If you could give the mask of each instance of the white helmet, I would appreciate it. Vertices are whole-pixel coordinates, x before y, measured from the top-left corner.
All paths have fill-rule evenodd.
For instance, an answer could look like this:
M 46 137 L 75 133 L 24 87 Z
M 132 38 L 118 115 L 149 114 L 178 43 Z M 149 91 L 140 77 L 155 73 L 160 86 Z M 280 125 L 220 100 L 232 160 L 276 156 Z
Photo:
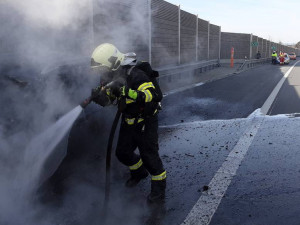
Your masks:
M 107 43 L 106 43 L 99 45 L 93 52 L 91 58 L 91 68 L 96 69 L 103 70 L 101 69 L 106 69 L 110 71 L 115 71 L 119 68 L 125 57 L 125 55 L 118 50 L 114 45 Z

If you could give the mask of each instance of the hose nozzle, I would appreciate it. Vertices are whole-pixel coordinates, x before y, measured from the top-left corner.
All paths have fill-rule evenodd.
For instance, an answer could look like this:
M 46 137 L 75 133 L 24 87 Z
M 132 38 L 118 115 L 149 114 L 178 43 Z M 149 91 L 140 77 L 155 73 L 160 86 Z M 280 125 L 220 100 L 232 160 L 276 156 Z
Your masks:
M 85 108 L 91 103 L 92 97 L 91 96 L 89 97 L 83 101 L 80 105 L 83 109 Z

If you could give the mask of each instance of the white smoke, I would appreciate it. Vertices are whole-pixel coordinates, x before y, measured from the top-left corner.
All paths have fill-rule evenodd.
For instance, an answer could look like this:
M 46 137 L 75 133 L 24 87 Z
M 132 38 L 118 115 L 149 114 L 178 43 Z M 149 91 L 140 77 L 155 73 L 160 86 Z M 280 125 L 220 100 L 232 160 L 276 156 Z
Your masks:
M 12 6 L 14 9 L 24 16 L 25 22 L 34 26 L 48 28 L 62 29 L 66 27 L 74 29 L 77 29 L 79 21 L 85 20 L 86 15 L 84 12 L 89 9 L 90 0 L 55 0 L 49 1 L 29 0 L 25 1 L 17 0 L 6 0 L 5 3 Z
M 90 56 L 94 47 L 104 42 L 110 42 L 114 44 L 124 52 L 133 51 L 136 45 L 141 46 L 148 42 L 148 38 L 144 4 L 133 4 L 129 7 L 121 1 L 114 1 L 113 5 L 119 7 L 118 13 L 122 13 L 122 6 L 126 11 L 126 20 L 123 22 L 123 16 L 114 12 L 111 4 L 105 4 L 109 1 L 75 0 L 53 0 L 49 1 L 27 0 L 5 0 L 0 2 L 0 102 L 3 107 L 0 114 L 0 224 L 58 224 L 71 224 L 73 220 L 85 221 L 90 216 L 88 210 L 81 210 L 86 204 L 88 209 L 93 209 L 91 205 L 95 200 L 95 196 L 103 196 L 96 182 L 91 185 L 76 183 L 76 178 L 69 179 L 75 189 L 67 195 L 61 209 L 52 211 L 49 207 L 34 203 L 35 196 L 24 195 L 24 184 L 28 185 L 32 190 L 25 189 L 26 193 L 35 190 L 34 184 L 30 185 L 30 169 L 41 167 L 42 160 L 46 160 L 42 152 L 48 149 L 48 145 L 44 147 L 35 137 L 73 108 L 82 100 L 90 94 L 90 89 L 97 85 L 98 78 L 89 76 L 88 71 Z M 95 123 L 93 125 L 107 132 L 110 126 L 110 120 L 100 117 L 99 125 Z M 97 144 L 107 142 L 107 135 L 95 137 L 95 148 L 100 148 Z M 31 152 L 25 149 L 31 140 L 35 140 L 39 149 L 35 149 Z M 98 175 L 99 171 L 93 171 L 88 167 L 83 169 L 87 174 L 95 173 L 94 177 L 99 179 Z M 68 208 L 74 205 L 74 201 L 84 205 L 73 211 Z M 29 162 L 32 154 L 36 153 L 32 165 L 24 165 L 25 159 Z M 82 194 L 90 191 L 90 196 L 83 201 L 78 193 Z M 74 217 L 62 220 L 70 211 Z M 94 15 L 101 15 L 97 24 L 93 22 L 95 20 Z M 100 206 L 94 209 L 93 215 L 97 215 Z M 109 22 L 109 18 L 114 14 L 115 18 Z M 142 48 L 141 52 L 147 55 L 146 50 Z M 96 204 L 101 205 L 101 197 Z M 108 18 L 104 24 L 102 18 Z M 32 174 L 40 174 L 37 170 Z

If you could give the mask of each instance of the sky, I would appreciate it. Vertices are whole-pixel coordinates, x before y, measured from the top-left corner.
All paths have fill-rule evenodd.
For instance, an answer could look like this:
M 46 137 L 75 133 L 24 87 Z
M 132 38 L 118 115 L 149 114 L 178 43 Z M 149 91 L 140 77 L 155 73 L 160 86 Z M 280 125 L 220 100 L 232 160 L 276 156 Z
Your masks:
M 297 11 L 300 10 L 300 0 L 225 0 L 175 0 L 166 0 L 166 1 L 176 5 L 180 5 L 181 9 L 194 14 L 198 14 L 199 18 L 210 21 L 210 23 L 220 26 L 223 32 L 246 33 L 250 33 L 277 42 L 287 43 L 287 44 L 300 42 L 300 29 L 298 29 L 300 18 L 300 13 Z

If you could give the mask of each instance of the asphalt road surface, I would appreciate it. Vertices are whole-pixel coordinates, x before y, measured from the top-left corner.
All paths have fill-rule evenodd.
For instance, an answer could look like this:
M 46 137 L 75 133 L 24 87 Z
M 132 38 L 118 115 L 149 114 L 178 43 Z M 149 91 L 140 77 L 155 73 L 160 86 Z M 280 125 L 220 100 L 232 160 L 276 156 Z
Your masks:
M 290 67 L 282 68 L 270 65 L 265 65 L 231 77 L 208 83 L 190 90 L 180 92 L 166 98 L 164 104 L 165 110 L 161 115 L 161 123 L 165 125 L 177 123 L 186 123 L 176 129 L 183 129 L 183 139 L 187 136 L 192 142 L 189 146 L 188 143 L 181 148 L 181 155 L 191 156 L 190 152 L 196 153 L 202 152 L 206 157 L 198 157 L 198 154 L 190 159 L 189 169 L 183 171 L 196 174 L 191 180 L 187 179 L 183 182 L 188 184 L 184 193 L 190 197 L 182 196 L 184 200 L 179 203 L 189 208 L 189 198 L 197 199 L 196 187 L 198 187 L 199 197 L 203 194 L 203 186 L 208 184 L 212 178 L 211 172 L 216 173 L 228 154 L 228 149 L 232 150 L 238 141 L 247 142 L 240 136 L 247 131 L 253 122 L 252 119 L 255 115 L 245 120 L 239 120 L 235 118 L 247 118 L 252 112 L 261 107 L 277 84 Z M 193 219 L 188 219 L 186 224 L 210 224 L 227 224 L 300 224 L 300 217 L 298 216 L 299 190 L 295 181 L 299 181 L 299 167 L 296 162 L 299 160 L 298 145 L 299 136 L 293 127 L 300 122 L 294 119 L 279 119 L 258 117 L 260 128 L 255 129 L 256 134 L 252 139 L 240 166 L 223 198 L 212 207 L 208 200 L 202 199 L 198 204 L 202 203 L 197 212 L 205 219 L 192 215 Z M 299 67 L 296 65 L 285 82 L 271 107 L 268 114 L 274 114 L 296 113 L 300 111 L 299 91 L 300 75 Z M 178 211 L 171 217 L 171 224 L 176 224 L 174 217 L 178 217 L 177 225 L 183 221 L 181 214 L 186 214 L 185 209 L 179 207 Z M 189 122 L 203 120 L 207 122 L 197 123 L 202 125 L 196 138 L 190 132 L 198 124 Z M 214 136 L 204 137 L 200 130 L 206 125 L 214 128 L 203 129 L 204 132 L 212 132 Z M 215 210 L 215 214 L 209 214 L 212 218 L 201 212 L 209 210 Z M 198 152 L 191 145 L 198 143 Z M 222 125 L 227 119 L 235 119 L 227 121 Z M 174 144 L 178 149 L 179 144 Z M 194 183 L 198 180 L 198 186 Z M 195 190 L 191 189 L 195 184 Z M 220 123 L 217 127 L 216 123 Z M 169 142 L 166 146 L 170 146 Z
M 222 119 L 244 118 L 251 114 L 256 109 L 261 107 L 276 85 L 291 66 L 279 67 L 271 65 L 266 65 L 243 72 L 239 74 L 212 82 L 181 92 L 176 93 L 166 97 L 163 102 L 163 109 L 164 109 L 160 115 L 160 121 L 162 125 L 174 124 L 175 123 L 203 120 Z M 297 77 L 294 77 L 293 82 L 297 82 Z M 293 72 L 290 76 L 297 73 L 297 72 Z
M 145 199 L 150 190 L 150 177 L 143 181 L 135 189 L 126 189 L 123 184 L 129 175 L 126 169 L 113 156 L 110 200 L 108 208 L 102 209 L 105 174 L 105 144 L 109 127 L 109 121 L 101 122 L 101 116 L 90 116 L 88 122 L 82 123 L 78 121 L 70 136 L 68 155 L 47 187 L 52 186 L 61 197 L 55 199 L 46 194 L 40 199 L 57 212 L 44 215 L 54 224 L 173 224 L 263 224 L 300 224 L 299 207 L 300 202 L 299 187 L 300 169 L 299 165 L 300 153 L 299 131 L 297 132 L 300 122 L 295 113 L 300 112 L 299 90 L 300 76 L 300 68 L 296 65 L 285 82 L 270 109 L 268 114 L 274 115 L 287 113 L 292 115 L 266 116 L 260 114 L 260 109 L 277 84 L 294 63 L 293 61 L 290 65 L 282 66 L 265 65 L 222 79 L 166 96 L 163 101 L 163 109 L 160 115 L 160 154 L 168 173 L 167 180 L 166 203 L 162 205 L 148 206 Z M 102 149 L 99 154 L 99 145 Z
M 283 85 L 272 106 L 268 114 L 273 115 L 280 114 L 299 113 L 300 111 L 299 96 L 300 98 L 300 66 L 298 63 L 291 72 L 291 73 Z

